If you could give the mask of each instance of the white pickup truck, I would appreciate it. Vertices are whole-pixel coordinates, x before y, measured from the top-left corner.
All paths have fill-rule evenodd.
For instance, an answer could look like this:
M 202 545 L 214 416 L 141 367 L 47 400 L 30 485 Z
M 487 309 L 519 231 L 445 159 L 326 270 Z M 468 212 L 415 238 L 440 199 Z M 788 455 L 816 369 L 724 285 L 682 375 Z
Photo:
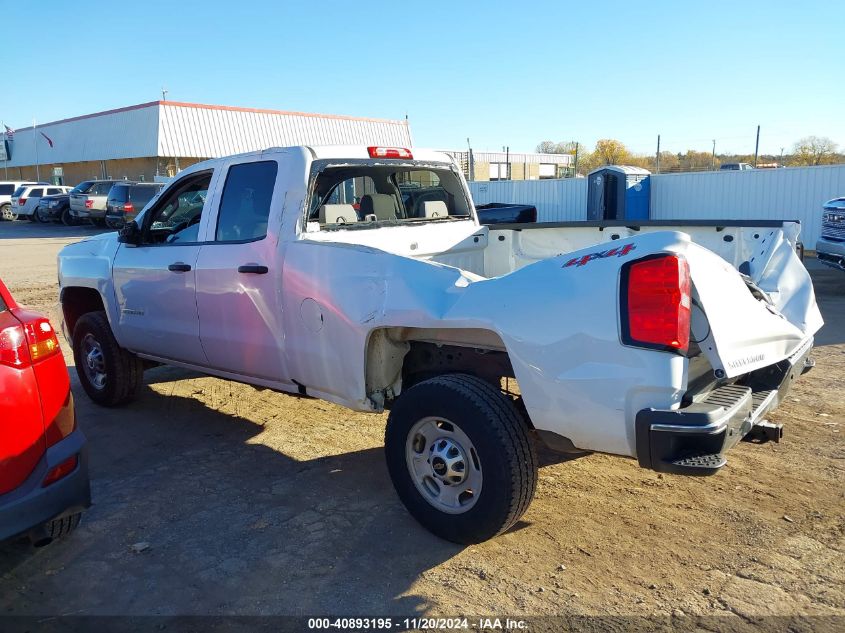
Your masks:
M 290 147 L 205 161 L 182 172 L 119 233 L 102 234 L 64 248 L 58 259 L 65 332 L 71 341 L 80 382 L 93 401 L 108 406 L 128 403 L 139 389 L 145 368 L 161 363 L 191 368 L 213 375 L 331 401 L 358 411 L 390 411 L 384 442 L 388 471 L 403 503 L 424 526 L 445 539 L 465 543 L 482 541 L 510 528 L 527 509 L 538 481 L 534 439 L 560 451 L 598 451 L 636 458 L 643 467 L 673 473 L 712 474 L 725 464 L 725 452 L 742 438 L 780 439 L 780 428 L 764 420 L 794 379 L 811 366 L 813 335 L 823 325 L 809 276 L 794 250 L 800 226 L 789 222 L 600 223 L 480 225 L 462 174 L 449 156 L 433 151 L 375 147 Z

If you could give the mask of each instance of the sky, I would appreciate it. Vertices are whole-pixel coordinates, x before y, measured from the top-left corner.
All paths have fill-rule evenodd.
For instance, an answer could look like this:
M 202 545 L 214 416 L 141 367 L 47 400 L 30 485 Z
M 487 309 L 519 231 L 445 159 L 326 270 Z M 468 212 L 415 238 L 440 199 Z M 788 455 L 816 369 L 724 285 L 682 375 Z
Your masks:
M 163 86 L 168 100 L 394 119 L 409 117 L 415 146 L 454 149 L 466 148 L 468 137 L 475 150 L 532 151 L 541 140 L 578 141 L 590 148 L 601 138 L 616 138 L 636 153 L 653 154 L 660 133 L 662 150 L 681 152 L 691 149 L 710 152 L 715 138 L 717 153 L 753 153 L 757 125 L 761 125 L 760 154 L 778 154 L 804 135 L 828 136 L 845 149 L 845 49 L 840 31 L 845 20 L 845 3 L 837 0 L 698 2 L 566 2 L 430 0 L 426 2 L 254 1 L 44 1 L 0 0 L 0 13 L 7 35 L 17 33 L 31 44 L 7 46 L 4 66 L 11 80 L 0 100 L 0 120 L 14 128 L 160 99 Z M 27 79 L 44 78 L 40 88 Z

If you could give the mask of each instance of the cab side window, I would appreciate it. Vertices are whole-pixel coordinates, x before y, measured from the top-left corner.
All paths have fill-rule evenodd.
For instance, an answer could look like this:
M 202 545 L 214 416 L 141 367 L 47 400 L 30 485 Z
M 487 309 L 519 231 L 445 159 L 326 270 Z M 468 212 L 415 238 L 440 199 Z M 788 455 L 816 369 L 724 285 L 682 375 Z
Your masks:
M 258 240 L 266 237 L 268 221 L 278 166 L 276 161 L 260 161 L 233 165 L 229 168 L 220 203 L 215 238 L 217 242 L 232 242 Z
M 151 211 L 149 216 L 145 221 L 145 232 L 143 242 L 150 244 L 180 244 L 198 241 L 199 226 L 213 171 L 208 171 L 186 177 L 172 186 Z

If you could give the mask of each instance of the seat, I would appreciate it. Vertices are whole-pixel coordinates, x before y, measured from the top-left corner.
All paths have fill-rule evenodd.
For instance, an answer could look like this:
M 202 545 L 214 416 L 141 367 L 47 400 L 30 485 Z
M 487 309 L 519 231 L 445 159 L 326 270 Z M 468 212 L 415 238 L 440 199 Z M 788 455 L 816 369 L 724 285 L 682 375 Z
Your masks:
M 361 197 L 360 204 L 360 209 L 363 216 L 371 215 L 375 215 L 378 220 L 396 220 L 396 208 L 395 199 L 392 195 L 386 194 L 366 194 Z
M 422 202 L 422 216 L 426 218 L 435 218 L 446 217 L 449 215 L 447 206 L 445 202 L 438 200 L 436 201 L 431 200 Z
M 325 204 L 320 207 L 319 212 L 319 222 L 322 224 L 350 224 L 358 221 L 357 213 L 352 204 Z

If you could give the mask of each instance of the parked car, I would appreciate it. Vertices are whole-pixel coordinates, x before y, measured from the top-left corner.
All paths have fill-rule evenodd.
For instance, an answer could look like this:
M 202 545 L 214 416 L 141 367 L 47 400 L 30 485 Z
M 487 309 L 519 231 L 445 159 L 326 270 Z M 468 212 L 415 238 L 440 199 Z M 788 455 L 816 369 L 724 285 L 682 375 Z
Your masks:
M 764 419 L 812 362 L 813 334 L 823 325 L 808 273 L 793 250 L 800 228 L 796 222 L 715 220 L 684 223 L 619 221 L 565 224 L 480 225 L 459 166 L 447 154 L 419 149 L 372 147 L 290 147 L 204 161 L 182 171 L 121 233 L 105 233 L 65 247 L 58 256 L 60 299 L 81 385 L 93 402 L 110 407 L 129 403 L 139 392 L 148 362 L 178 365 L 221 377 L 330 401 L 363 412 L 390 410 L 384 442 L 388 471 L 398 495 L 412 515 L 435 534 L 461 544 L 481 541 L 508 530 L 528 508 L 539 476 L 532 437 L 561 452 L 587 450 L 635 457 L 643 468 L 688 475 L 714 474 L 727 464 L 726 454 L 742 437 L 780 441 L 781 428 Z M 418 182 L 436 182 L 448 196 L 405 204 L 400 183 L 412 177 Z
M 823 208 L 821 236 L 816 245 L 817 259 L 827 265 L 845 271 L 845 196 L 828 201 Z
M 109 228 L 119 229 L 127 222 L 133 220 L 146 205 L 164 187 L 163 183 L 127 182 L 120 182 L 114 184 L 109 193 L 107 199 L 105 222 Z
M 17 181 L 2 181 L 0 184 L 0 219 L 7 220 L 16 220 L 18 216 L 12 203 L 12 197 L 19 188 L 29 185 L 41 185 L 48 186 L 48 183 L 39 182 Z
M 46 195 L 41 198 L 35 211 L 35 218 L 40 222 L 45 223 L 55 221 L 61 221 L 67 225 L 72 224 L 71 220 L 69 202 L 69 193 L 61 193 L 63 194 Z
M 68 372 L 56 333 L 48 319 L 41 314 L 19 307 L 0 279 L 0 415 L 0 542 L 27 533 L 35 545 L 42 545 L 57 537 L 66 535 L 78 525 L 82 512 L 90 503 L 86 440 L 77 426 Z
M 108 193 L 116 180 L 90 180 L 79 183 L 70 193 L 70 212 L 72 217 L 82 220 L 89 219 L 94 225 L 105 226 L 106 205 Z
M 43 185 L 22 185 L 12 194 L 12 214 L 16 215 L 15 219 L 22 217 L 26 217 L 33 222 L 37 220 L 35 213 L 40 201 L 43 196 L 56 195 L 69 192 L 71 188 L 65 186 Z
M 725 163 L 720 166 L 720 170 L 751 170 L 755 168 L 748 163 L 740 162 L 738 163 Z

